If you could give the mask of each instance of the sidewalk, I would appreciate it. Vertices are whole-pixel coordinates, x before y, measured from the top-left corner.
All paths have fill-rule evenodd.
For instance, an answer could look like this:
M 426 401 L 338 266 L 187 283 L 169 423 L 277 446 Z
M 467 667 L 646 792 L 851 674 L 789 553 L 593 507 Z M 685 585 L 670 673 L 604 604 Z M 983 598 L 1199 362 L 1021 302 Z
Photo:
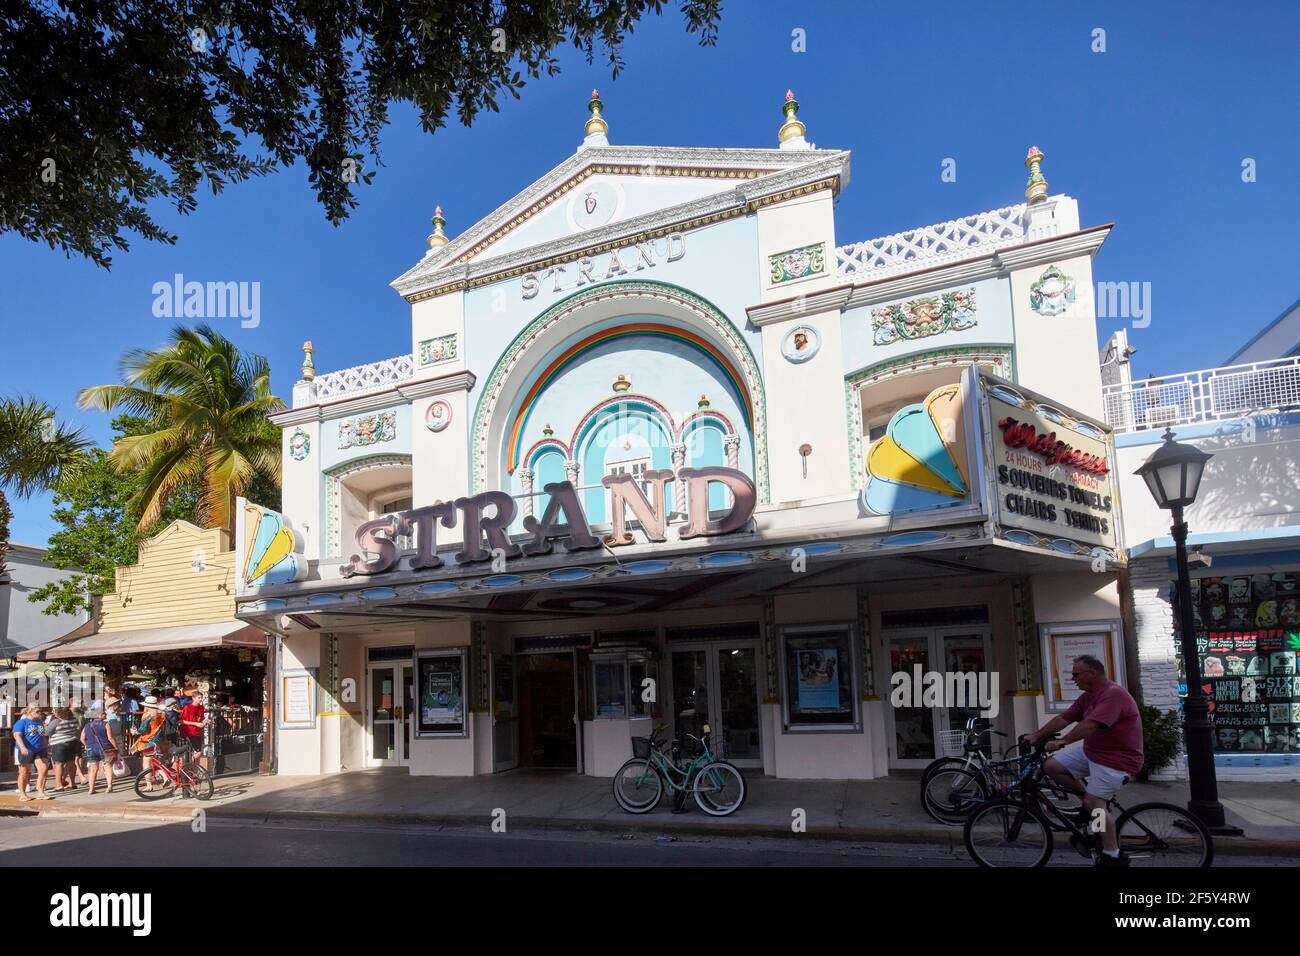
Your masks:
M 734 816 L 719 819 L 705 816 L 690 800 L 688 814 L 673 815 L 668 796 L 653 813 L 639 816 L 625 813 L 614 804 L 610 780 L 560 772 L 520 771 L 472 778 L 412 777 L 404 770 L 369 770 L 319 777 L 247 776 L 218 779 L 213 799 L 205 803 L 172 797 L 155 803 L 141 800 L 132 790 L 133 780 L 117 781 L 114 794 L 89 796 L 82 789 L 48 802 L 19 803 L 10 775 L 0 795 L 0 814 L 38 813 L 47 818 L 71 815 L 102 815 L 122 819 L 189 820 L 192 809 L 203 809 L 210 817 L 251 823 L 294 821 L 347 825 L 490 825 L 495 810 L 505 810 L 507 827 L 656 832 L 672 834 L 791 835 L 796 809 L 804 810 L 808 835 L 822 838 L 900 843 L 919 842 L 958 847 L 962 842 L 961 828 L 944 828 L 927 817 L 919 804 L 916 774 L 868 781 L 778 780 L 750 772 L 747 802 Z M 1300 783 L 1221 782 L 1219 792 L 1230 821 L 1246 830 L 1244 838 L 1220 838 L 1215 845 L 1219 853 L 1300 855 Z M 1122 797 L 1125 806 L 1155 800 L 1184 805 L 1188 796 L 1185 782 L 1129 784 Z

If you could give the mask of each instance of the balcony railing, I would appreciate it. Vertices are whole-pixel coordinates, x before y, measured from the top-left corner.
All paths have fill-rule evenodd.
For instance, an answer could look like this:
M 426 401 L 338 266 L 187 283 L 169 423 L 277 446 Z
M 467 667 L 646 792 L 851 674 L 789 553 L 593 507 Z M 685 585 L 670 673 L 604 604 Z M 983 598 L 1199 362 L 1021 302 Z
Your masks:
M 376 362 L 318 375 L 314 379 L 316 399 L 322 401 L 380 391 L 411 379 L 414 371 L 413 356 L 409 353 Z
M 1001 248 L 1027 241 L 1024 220 L 1025 203 L 958 219 L 839 247 L 836 251 L 836 269 L 839 276 L 855 282 L 865 282 L 981 256 Z
M 1106 419 L 1118 433 L 1245 417 L 1263 413 L 1300 409 L 1300 356 L 1285 358 L 1104 386 L 1102 390 Z

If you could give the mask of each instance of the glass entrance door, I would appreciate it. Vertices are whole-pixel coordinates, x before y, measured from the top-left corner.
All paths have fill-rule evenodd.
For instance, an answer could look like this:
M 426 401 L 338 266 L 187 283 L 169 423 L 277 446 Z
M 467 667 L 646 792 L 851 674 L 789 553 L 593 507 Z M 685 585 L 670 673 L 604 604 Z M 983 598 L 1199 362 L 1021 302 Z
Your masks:
M 369 669 L 367 713 L 367 767 L 408 766 L 411 734 L 410 713 L 413 700 L 413 669 L 409 663 L 371 665 Z
M 712 726 L 713 750 L 740 767 L 762 767 L 760 701 L 758 685 L 759 663 L 758 643 L 751 641 L 719 641 L 715 643 L 673 647 L 671 652 L 672 716 L 676 732 L 688 732 L 699 736 L 705 723 Z
M 914 707 L 888 707 L 892 719 L 890 757 L 890 766 L 900 768 L 923 767 L 940 755 L 938 732 L 946 730 L 962 730 L 970 717 L 979 715 L 982 709 L 975 699 L 958 706 L 924 706 L 918 696 L 923 688 L 917 677 L 917 667 L 922 678 L 933 670 L 946 680 L 948 674 L 987 674 L 991 666 L 990 633 L 988 627 L 951 627 L 945 628 L 888 631 L 890 673 L 886 676 L 885 685 L 893 689 L 892 676 L 903 672 L 911 686 Z M 978 679 L 972 684 L 962 684 L 975 690 L 981 687 Z

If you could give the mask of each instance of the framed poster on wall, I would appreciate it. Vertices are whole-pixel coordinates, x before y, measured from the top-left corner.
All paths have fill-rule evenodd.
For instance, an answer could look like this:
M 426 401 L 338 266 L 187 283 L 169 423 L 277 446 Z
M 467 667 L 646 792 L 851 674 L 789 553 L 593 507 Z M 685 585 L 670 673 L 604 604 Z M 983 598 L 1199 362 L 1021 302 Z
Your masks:
M 288 669 L 281 671 L 280 678 L 278 716 L 278 728 L 283 729 L 310 729 L 315 727 L 317 711 L 316 700 L 317 681 L 315 669 Z
M 1123 686 L 1127 685 L 1123 655 L 1120 621 L 1112 620 L 1047 624 L 1039 627 L 1042 646 L 1043 674 L 1046 710 L 1052 713 L 1064 712 L 1082 694 L 1072 679 L 1072 667 L 1075 659 L 1086 654 L 1095 657 L 1104 663 L 1107 677 Z
M 466 715 L 467 655 L 465 648 L 448 650 L 423 651 L 416 653 L 416 690 L 418 705 L 416 717 L 416 737 L 468 736 Z

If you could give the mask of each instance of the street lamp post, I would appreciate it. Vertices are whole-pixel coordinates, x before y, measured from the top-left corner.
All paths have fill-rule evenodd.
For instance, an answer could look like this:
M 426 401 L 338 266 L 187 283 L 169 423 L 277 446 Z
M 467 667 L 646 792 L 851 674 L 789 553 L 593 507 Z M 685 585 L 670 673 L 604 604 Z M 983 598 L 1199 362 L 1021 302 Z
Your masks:
M 1184 659 L 1187 689 L 1184 705 L 1184 736 L 1188 763 L 1190 798 L 1187 808 L 1213 833 L 1223 835 L 1241 835 L 1241 829 L 1226 825 L 1224 809 L 1217 796 L 1217 782 L 1213 758 L 1213 727 L 1209 717 L 1209 705 L 1202 689 L 1202 679 L 1196 642 L 1196 632 L 1186 546 L 1188 531 L 1183 509 L 1194 503 L 1206 463 L 1213 456 L 1193 446 L 1175 442 L 1173 431 L 1166 429 L 1164 442 L 1135 473 L 1143 478 L 1160 509 L 1171 511 L 1177 568 L 1177 596 L 1181 652 Z

